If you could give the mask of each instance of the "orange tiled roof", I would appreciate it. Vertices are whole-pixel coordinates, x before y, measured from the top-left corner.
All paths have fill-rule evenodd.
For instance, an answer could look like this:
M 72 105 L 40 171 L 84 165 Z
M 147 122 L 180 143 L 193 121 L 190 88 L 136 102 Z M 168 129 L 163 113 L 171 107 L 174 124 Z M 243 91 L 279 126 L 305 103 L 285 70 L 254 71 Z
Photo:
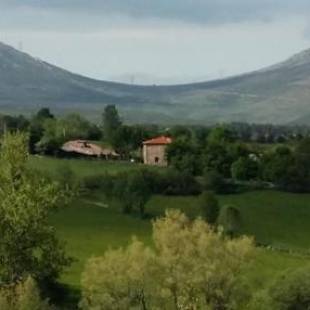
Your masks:
M 157 137 L 143 142 L 144 145 L 166 145 L 172 143 L 172 139 L 169 137 L 163 136 L 159 136 L 161 137 Z

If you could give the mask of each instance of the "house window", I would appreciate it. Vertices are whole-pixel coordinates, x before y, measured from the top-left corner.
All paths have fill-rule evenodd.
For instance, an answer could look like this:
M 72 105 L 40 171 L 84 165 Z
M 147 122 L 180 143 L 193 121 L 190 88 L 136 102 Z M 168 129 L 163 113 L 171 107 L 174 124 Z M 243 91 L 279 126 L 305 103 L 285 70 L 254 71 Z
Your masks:
M 159 162 L 159 157 L 155 157 L 155 163 L 158 164 Z

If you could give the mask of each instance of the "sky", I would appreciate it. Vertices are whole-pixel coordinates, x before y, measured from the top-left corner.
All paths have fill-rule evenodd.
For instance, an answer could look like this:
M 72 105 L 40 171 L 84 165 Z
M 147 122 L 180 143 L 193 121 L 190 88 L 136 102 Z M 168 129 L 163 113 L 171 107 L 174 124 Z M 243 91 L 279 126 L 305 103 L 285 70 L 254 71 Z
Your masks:
M 97 79 L 139 84 L 175 84 L 202 81 L 220 78 L 259 69 L 283 60 L 292 55 L 310 47 L 310 0 L 305 0 L 0 0 L 0 40 L 36 57 L 71 71 Z

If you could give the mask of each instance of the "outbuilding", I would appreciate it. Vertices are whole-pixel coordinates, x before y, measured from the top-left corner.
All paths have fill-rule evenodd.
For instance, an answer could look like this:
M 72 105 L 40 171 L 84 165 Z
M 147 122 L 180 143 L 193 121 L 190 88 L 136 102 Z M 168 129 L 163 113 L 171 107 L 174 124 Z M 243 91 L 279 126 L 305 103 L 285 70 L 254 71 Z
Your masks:
M 166 149 L 168 145 L 172 143 L 172 139 L 170 137 L 164 136 L 160 136 L 143 142 L 143 160 L 144 164 L 149 165 L 167 166 L 168 162 L 166 156 Z
M 69 141 L 64 144 L 61 148 L 62 151 L 67 154 L 71 154 L 72 156 L 87 157 L 102 157 L 108 159 L 117 158 L 120 156 L 113 149 L 100 147 L 99 145 L 90 142 L 85 140 L 76 140 L 72 141 Z

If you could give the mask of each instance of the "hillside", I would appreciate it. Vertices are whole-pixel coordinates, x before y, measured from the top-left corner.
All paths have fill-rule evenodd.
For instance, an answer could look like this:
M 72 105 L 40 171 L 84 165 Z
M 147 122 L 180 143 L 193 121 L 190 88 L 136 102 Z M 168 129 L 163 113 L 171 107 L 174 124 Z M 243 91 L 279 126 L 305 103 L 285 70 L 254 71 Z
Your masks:
M 230 121 L 242 121 L 263 123 L 268 122 L 280 124 L 287 123 L 308 123 L 310 116 L 310 50 L 305 51 L 281 63 L 268 68 L 247 74 L 220 80 L 202 83 L 168 86 L 137 86 L 96 80 L 77 75 L 32 57 L 0 42 L 0 111 L 14 113 L 30 113 L 43 106 L 48 106 L 58 113 L 78 111 L 93 118 L 98 117 L 106 104 L 116 104 L 128 121 L 143 122 L 148 121 L 166 123 L 176 122 L 203 123 Z

